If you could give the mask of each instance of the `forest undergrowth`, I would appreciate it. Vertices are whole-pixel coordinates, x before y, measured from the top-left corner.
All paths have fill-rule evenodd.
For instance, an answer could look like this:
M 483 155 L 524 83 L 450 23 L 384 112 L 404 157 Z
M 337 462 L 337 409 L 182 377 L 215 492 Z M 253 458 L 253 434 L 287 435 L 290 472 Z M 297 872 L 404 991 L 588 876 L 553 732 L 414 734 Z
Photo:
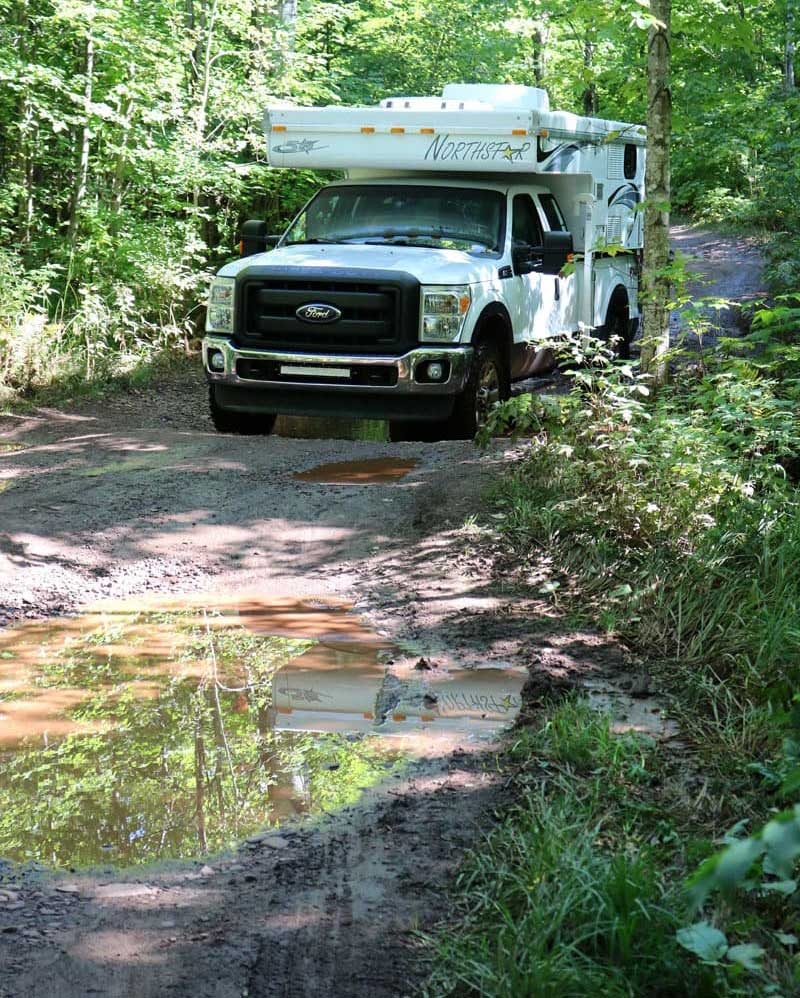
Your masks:
M 643 738 L 610 736 L 609 721 L 576 699 L 557 704 L 513 738 L 508 756 L 519 800 L 462 872 L 456 896 L 462 929 L 438 938 L 431 995 L 788 995 L 800 993 L 796 865 L 800 848 L 800 692 L 800 348 L 800 299 L 757 312 L 749 336 L 722 342 L 719 356 L 678 364 L 672 383 L 653 392 L 651 381 L 596 340 L 577 340 L 568 355 L 574 387 L 566 397 L 522 396 L 499 407 L 485 436 L 502 430 L 531 439 L 530 449 L 493 495 L 494 527 L 512 552 L 520 580 L 551 601 L 555 610 L 612 634 L 642 663 L 665 709 L 680 728 L 683 751 Z

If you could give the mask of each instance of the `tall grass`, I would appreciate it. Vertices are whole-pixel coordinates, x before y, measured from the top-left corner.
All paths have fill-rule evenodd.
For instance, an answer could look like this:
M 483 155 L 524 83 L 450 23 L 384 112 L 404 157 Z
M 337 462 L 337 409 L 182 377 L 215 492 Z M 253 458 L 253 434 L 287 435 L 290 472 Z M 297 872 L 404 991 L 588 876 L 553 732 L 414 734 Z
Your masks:
M 785 811 L 781 789 L 800 787 L 800 495 L 795 479 L 800 463 L 800 356 L 783 313 L 778 324 L 791 337 L 751 344 L 751 356 L 723 359 L 701 375 L 694 368 L 651 399 L 647 379 L 610 359 L 603 344 L 579 344 L 582 361 L 571 394 L 561 400 L 524 398 L 499 407 L 487 432 L 509 428 L 530 438 L 530 451 L 501 484 L 494 498 L 513 567 L 564 610 L 608 629 L 639 653 L 679 722 L 692 751 L 689 778 L 703 783 L 695 803 L 683 788 L 685 758 L 629 738 L 612 738 L 607 722 L 579 703 L 551 707 L 539 727 L 524 730 L 513 745 L 519 800 L 468 862 L 457 885 L 456 928 L 443 927 L 436 939 L 430 996 L 654 996 L 786 995 L 799 993 L 800 959 L 794 956 L 797 882 L 787 878 L 800 852 L 800 819 Z M 691 909 L 687 879 L 707 857 L 702 869 L 702 913 Z M 768 841 L 783 851 L 781 867 L 768 868 Z M 709 858 L 723 840 L 731 845 L 725 859 Z M 742 841 L 772 816 L 771 830 Z
M 546 725 L 520 732 L 509 754 L 526 768 L 519 802 L 470 858 L 456 886 L 459 901 L 457 933 L 444 928 L 437 938 L 429 995 L 498 996 L 505 998 L 585 998 L 592 996 L 708 996 L 729 994 L 726 973 L 699 965 L 680 948 L 674 936 L 686 906 L 679 886 L 667 874 L 657 848 L 649 844 L 654 824 L 652 808 L 647 805 L 648 789 L 659 774 L 659 753 L 655 745 L 632 736 L 612 736 L 607 719 L 582 702 L 570 701 L 554 709 Z

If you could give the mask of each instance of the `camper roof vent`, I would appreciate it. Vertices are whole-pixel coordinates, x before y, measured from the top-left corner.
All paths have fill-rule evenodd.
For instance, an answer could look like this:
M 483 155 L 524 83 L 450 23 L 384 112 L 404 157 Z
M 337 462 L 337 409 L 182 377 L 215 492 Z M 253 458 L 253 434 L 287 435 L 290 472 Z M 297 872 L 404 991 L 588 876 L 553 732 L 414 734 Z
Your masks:
M 444 87 L 442 96 L 447 101 L 463 101 L 469 104 L 477 102 L 497 108 L 509 109 L 550 111 L 548 93 L 543 89 L 518 85 L 500 84 L 449 84 Z

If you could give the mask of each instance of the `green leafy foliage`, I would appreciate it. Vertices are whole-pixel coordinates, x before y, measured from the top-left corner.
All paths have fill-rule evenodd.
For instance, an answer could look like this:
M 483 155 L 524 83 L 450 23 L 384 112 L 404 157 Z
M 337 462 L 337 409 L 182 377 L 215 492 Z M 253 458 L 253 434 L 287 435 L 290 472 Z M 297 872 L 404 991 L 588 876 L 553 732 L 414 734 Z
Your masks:
M 729 343 L 702 368 L 681 366 L 670 385 L 651 395 L 648 380 L 629 365 L 615 361 L 605 344 L 582 337 L 566 352 L 574 386 L 567 396 L 512 401 L 498 408 L 485 438 L 497 428 L 529 439 L 529 451 L 497 493 L 499 526 L 522 572 L 558 610 L 576 612 L 599 623 L 647 658 L 684 732 L 713 779 L 747 816 L 727 835 L 721 852 L 698 851 L 707 857 L 689 883 L 686 917 L 705 908 L 706 920 L 679 928 L 677 941 L 730 985 L 765 972 L 764 949 L 791 924 L 788 906 L 795 904 L 800 853 L 800 805 L 786 809 L 800 789 L 800 717 L 797 706 L 800 653 L 800 489 L 800 452 L 796 297 L 758 314 L 749 337 Z M 766 987 L 781 990 L 782 971 Z M 742 993 L 755 993 L 751 979 Z
M 660 777 L 661 753 L 650 739 L 612 733 L 609 719 L 585 702 L 571 699 L 551 708 L 543 722 L 516 732 L 509 747 L 509 762 L 517 776 L 517 802 L 468 859 L 456 885 L 456 927 L 451 916 L 433 941 L 433 972 L 428 995 L 577 996 L 723 996 L 737 993 L 730 985 L 727 969 L 711 959 L 700 963 L 678 943 L 684 898 L 663 851 L 653 845 L 663 835 L 674 838 L 669 819 L 648 796 Z M 723 935 L 722 954 L 729 948 Z

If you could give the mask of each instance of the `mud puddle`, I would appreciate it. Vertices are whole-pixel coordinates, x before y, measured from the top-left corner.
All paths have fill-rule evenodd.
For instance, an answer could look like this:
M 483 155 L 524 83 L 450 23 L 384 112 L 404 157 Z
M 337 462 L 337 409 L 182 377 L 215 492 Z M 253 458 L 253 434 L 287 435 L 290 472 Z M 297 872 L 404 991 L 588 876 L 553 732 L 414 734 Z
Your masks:
M 357 619 L 346 601 L 238 598 L 136 601 L 100 604 L 79 617 L 28 623 L 0 633 L 0 858 L 74 868 L 99 864 L 132 865 L 164 858 L 188 858 L 230 847 L 260 829 L 321 811 L 332 812 L 356 801 L 364 791 L 402 770 L 408 758 L 437 750 L 435 734 L 456 733 L 459 738 L 489 737 L 513 719 L 520 706 L 523 675 L 494 669 L 418 671 L 392 665 L 397 649 Z
M 299 481 L 337 485 L 380 485 L 403 479 L 419 462 L 415 459 L 403 459 L 391 457 L 342 462 L 326 463 L 302 472 L 295 473 L 292 477 Z

